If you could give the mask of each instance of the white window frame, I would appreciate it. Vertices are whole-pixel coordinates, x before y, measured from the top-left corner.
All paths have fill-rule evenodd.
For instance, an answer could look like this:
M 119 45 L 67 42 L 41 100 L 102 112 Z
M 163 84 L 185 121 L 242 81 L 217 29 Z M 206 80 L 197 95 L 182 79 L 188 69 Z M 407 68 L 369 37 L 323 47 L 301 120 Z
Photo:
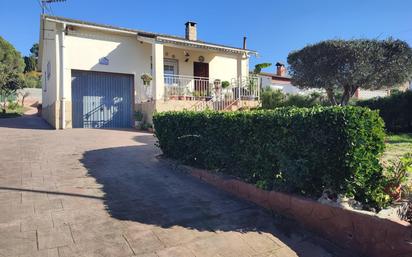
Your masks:
M 178 60 L 174 59 L 165 58 L 164 61 L 164 66 L 166 65 L 173 66 L 174 68 L 174 74 L 172 75 L 178 75 L 179 73 L 179 69 Z

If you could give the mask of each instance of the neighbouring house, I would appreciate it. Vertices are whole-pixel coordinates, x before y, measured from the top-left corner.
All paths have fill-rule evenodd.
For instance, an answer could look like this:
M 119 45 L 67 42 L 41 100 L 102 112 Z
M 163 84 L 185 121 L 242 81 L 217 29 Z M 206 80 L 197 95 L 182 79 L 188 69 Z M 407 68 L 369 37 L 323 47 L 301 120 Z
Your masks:
M 259 79 L 249 76 L 249 57 L 258 53 L 247 49 L 245 38 L 241 48 L 205 42 L 197 39 L 197 24 L 190 21 L 186 23 L 185 37 L 181 37 L 105 25 L 59 17 L 43 15 L 41 19 L 39 58 L 39 67 L 42 72 L 42 115 L 53 127 L 62 129 L 84 127 L 90 128 L 113 127 L 132 127 L 134 123 L 133 117 L 134 111 L 142 111 L 146 123 L 150 123 L 154 112 L 173 110 L 202 110 L 206 109 L 223 110 L 234 110 L 247 107 L 256 107 L 259 103 Z
M 358 88 L 354 95 L 354 99 L 364 100 L 379 97 L 383 97 L 390 96 L 394 90 L 403 92 L 409 90 L 411 90 L 411 86 L 412 82 L 407 82 L 395 88 L 386 88 L 374 90 L 369 90 Z
M 292 86 L 290 75 L 289 77 L 287 73 L 287 69 L 283 63 L 277 61 L 276 66 L 276 72 L 274 73 L 262 72 L 258 74 L 261 84 L 261 88 L 270 88 L 276 90 L 280 90 L 284 93 L 289 94 L 307 94 L 317 90 L 312 89 L 310 90 L 303 90 L 293 85 Z

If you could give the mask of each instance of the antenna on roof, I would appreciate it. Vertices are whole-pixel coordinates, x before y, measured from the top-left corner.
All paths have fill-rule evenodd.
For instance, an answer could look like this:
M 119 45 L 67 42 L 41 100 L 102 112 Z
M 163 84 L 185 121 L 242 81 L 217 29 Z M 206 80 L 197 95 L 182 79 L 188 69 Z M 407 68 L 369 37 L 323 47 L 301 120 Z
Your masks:
M 44 15 L 46 10 L 51 10 L 48 5 L 52 3 L 60 2 L 64 2 L 67 0 L 41 0 L 42 15 Z

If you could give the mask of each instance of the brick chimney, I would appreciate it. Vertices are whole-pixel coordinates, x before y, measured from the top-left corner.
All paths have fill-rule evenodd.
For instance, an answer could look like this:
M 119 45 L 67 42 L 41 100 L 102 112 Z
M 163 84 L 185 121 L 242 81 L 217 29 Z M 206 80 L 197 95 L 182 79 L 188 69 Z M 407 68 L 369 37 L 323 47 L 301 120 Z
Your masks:
M 284 64 L 279 62 L 277 62 L 276 65 L 276 74 L 277 76 L 281 76 L 284 77 L 286 74 L 286 68 Z
M 196 23 L 191 21 L 189 21 L 185 23 L 186 28 L 185 31 L 185 38 L 188 40 L 196 41 L 197 39 L 197 32 Z

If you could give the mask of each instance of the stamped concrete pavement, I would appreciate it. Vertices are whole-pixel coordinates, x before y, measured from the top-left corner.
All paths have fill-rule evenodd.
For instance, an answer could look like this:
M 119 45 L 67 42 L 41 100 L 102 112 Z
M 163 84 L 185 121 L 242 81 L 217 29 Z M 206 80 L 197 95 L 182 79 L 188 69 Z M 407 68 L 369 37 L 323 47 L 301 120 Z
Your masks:
M 229 195 L 180 172 L 167 162 L 157 157 L 160 153 L 154 145 L 155 140 L 151 134 L 124 130 L 109 130 L 73 129 L 61 131 L 51 130 L 43 120 L 34 116 L 0 120 L 0 256 L 13 257 L 57 256 L 61 257 L 128 256 L 152 257 L 173 256 L 219 256 L 223 257 L 260 256 L 286 257 L 291 256 L 348 256 L 325 241 L 314 236 L 292 223 L 271 215 L 258 207 Z

